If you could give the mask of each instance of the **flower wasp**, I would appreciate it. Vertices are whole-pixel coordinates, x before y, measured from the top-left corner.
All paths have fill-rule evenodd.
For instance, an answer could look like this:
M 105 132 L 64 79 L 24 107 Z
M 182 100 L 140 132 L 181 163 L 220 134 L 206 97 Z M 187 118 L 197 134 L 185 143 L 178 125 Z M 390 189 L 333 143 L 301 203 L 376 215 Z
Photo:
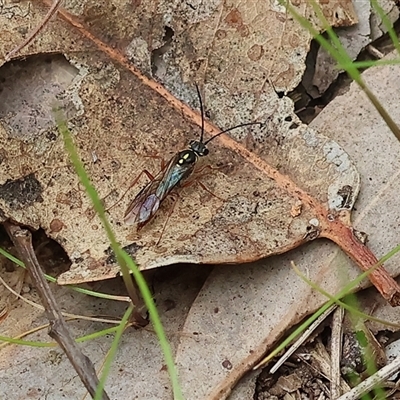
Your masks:
M 181 186 L 182 182 L 188 178 L 193 172 L 198 159 L 209 154 L 207 144 L 219 136 L 234 129 L 251 125 L 263 125 L 259 122 L 245 123 L 232 127 L 221 132 L 204 142 L 204 109 L 199 89 L 196 84 L 197 92 L 199 99 L 202 122 L 200 139 L 191 141 L 187 149 L 180 151 L 170 159 L 168 163 L 162 167 L 160 172 L 154 178 L 149 172 L 145 170 L 139 175 L 131 185 L 131 187 L 137 182 L 142 173 L 145 173 L 151 181 L 139 192 L 129 205 L 124 216 L 124 222 L 129 225 L 137 224 L 139 229 L 149 222 L 156 213 L 164 199 L 168 196 L 175 187 Z M 203 185 L 199 182 L 203 188 L 209 192 Z

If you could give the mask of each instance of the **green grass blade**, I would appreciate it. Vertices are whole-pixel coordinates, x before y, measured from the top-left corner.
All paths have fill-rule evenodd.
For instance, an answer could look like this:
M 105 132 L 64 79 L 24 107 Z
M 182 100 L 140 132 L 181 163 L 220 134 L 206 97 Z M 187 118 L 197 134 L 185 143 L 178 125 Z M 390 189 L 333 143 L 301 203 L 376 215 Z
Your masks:
M 35 347 L 57 347 L 59 346 L 57 342 L 47 342 L 29 341 L 0 335 L 0 341 L 7 343 Z M 112 334 L 116 332 L 120 325 L 102 330 L 91 334 L 76 338 L 75 341 L 78 343 L 80 343 L 99 338 L 106 335 Z
M 397 253 L 400 252 L 400 245 L 398 245 L 384 256 L 371 268 L 367 271 L 361 274 L 356 278 L 345 286 L 336 296 L 332 296 L 331 299 L 312 315 L 308 318 L 291 334 L 270 353 L 253 368 L 258 368 L 265 364 L 278 354 L 306 329 L 316 320 L 327 310 L 334 304 L 339 302 L 343 297 L 347 295 L 373 271 Z
M 174 395 L 174 399 L 178 400 L 183 399 L 175 366 L 173 360 L 171 349 L 168 342 L 149 289 L 143 276 L 136 265 L 128 254 L 121 249 L 116 239 L 110 224 L 106 218 L 105 211 L 99 197 L 84 168 L 83 164 L 78 155 L 70 133 L 65 120 L 62 115 L 56 112 L 56 117 L 58 128 L 63 137 L 65 145 L 78 176 L 93 204 L 94 208 L 101 220 L 110 242 L 112 248 L 115 254 L 123 275 L 124 281 L 127 287 L 128 291 L 135 290 L 129 271 L 131 271 L 142 295 L 155 331 L 158 337 L 159 342 L 163 352 L 169 374 Z
M 64 287 L 67 287 L 77 292 L 94 297 L 112 300 L 116 299 L 115 298 L 115 296 L 106 294 L 107 293 L 96 292 L 91 290 L 78 287 L 71 285 L 67 285 Z M 23 268 L 26 268 L 23 262 L 0 247 L 0 254 L 2 255 L 19 266 Z M 57 282 L 56 278 L 53 277 L 47 274 L 44 274 L 46 280 L 50 282 L 55 283 Z
M 26 340 L 11 338 L 13 337 L 0 336 L 0 341 L 8 343 L 34 347 L 56 347 L 59 345 L 55 342 L 46 342 L 30 341 L 26 341 Z
M 371 4 L 371 5 L 378 15 L 382 21 L 383 24 L 387 31 L 398 54 L 400 55 L 400 45 L 398 37 L 393 27 L 393 24 L 389 19 L 377 0 L 370 0 Z
M 344 69 L 353 80 L 357 83 L 367 96 L 378 112 L 384 120 L 398 141 L 400 141 L 400 129 L 383 106 L 380 103 L 374 94 L 369 89 L 363 80 L 359 71 L 346 52 L 337 36 L 325 18 L 319 6 L 314 0 L 310 0 L 309 2 L 320 19 L 322 24 L 328 35 L 333 45 L 326 39 L 318 31 L 307 19 L 300 15 L 290 3 L 286 0 L 279 0 L 279 1 L 303 27 L 309 31 L 314 38 L 337 62 L 338 69 Z
M 335 302 L 339 306 L 361 319 L 375 322 L 398 329 L 400 328 L 400 325 L 379 319 L 371 316 L 360 311 L 355 307 L 351 306 L 348 302 L 339 299 L 333 295 L 327 292 L 323 289 L 307 278 L 298 268 L 294 266 L 293 268 L 298 276 L 305 282 L 314 289 L 326 297 L 330 300 Z M 351 295 L 349 290 L 354 290 L 359 282 L 353 280 L 348 286 L 349 291 L 345 295 L 346 299 Z
M 130 305 L 124 314 L 120 324 L 117 328 L 114 339 L 107 356 L 106 361 L 104 364 L 104 369 L 98 384 L 95 395 L 94 400 L 101 400 L 102 398 L 104 388 L 107 377 L 108 377 L 112 362 L 114 358 L 117 351 L 119 342 L 125 329 L 127 325 L 128 320 L 133 311 L 133 307 L 134 306 Z

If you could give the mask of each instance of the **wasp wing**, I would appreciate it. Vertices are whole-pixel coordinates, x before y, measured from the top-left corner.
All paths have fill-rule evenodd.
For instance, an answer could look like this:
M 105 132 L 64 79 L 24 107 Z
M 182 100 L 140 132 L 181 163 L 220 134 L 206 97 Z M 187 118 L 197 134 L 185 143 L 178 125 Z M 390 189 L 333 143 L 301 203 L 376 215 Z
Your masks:
M 173 157 L 172 157 L 167 166 L 156 175 L 153 181 L 149 182 L 137 195 L 129 205 L 125 213 L 124 220 L 126 224 L 131 225 L 138 223 L 139 226 L 143 226 L 152 218 L 159 208 L 162 201 L 166 198 L 173 188 L 179 184 L 181 180 L 187 177 L 192 172 L 194 165 L 183 165 L 177 164 L 181 154 L 179 153 Z
M 136 223 L 141 224 L 146 223 L 151 217 L 157 211 L 162 200 L 162 198 L 158 197 L 156 193 L 165 172 L 161 171 L 154 179 L 154 180 L 148 183 L 136 196 L 129 205 L 125 213 L 124 220 L 125 224 L 132 225 Z

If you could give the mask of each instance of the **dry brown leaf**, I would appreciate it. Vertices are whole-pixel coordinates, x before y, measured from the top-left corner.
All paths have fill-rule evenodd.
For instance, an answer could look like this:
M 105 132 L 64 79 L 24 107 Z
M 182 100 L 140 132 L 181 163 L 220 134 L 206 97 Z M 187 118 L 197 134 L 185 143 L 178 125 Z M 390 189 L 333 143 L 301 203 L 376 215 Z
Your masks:
M 196 342 L 190 338 L 182 338 L 176 357 L 186 396 L 196 390 L 196 398 L 214 400 L 227 398 L 238 382 L 287 332 L 288 328 L 298 323 L 325 303 L 326 299 L 305 283 L 290 269 L 291 260 L 311 280 L 330 294 L 338 293 L 344 285 L 357 277 L 358 272 L 343 252 L 328 241 L 318 240 L 288 253 L 242 267 L 238 266 L 230 268 L 228 273 L 222 268 L 215 269 L 192 306 L 183 330 L 205 332 Z M 312 123 L 314 127 L 339 141 L 357 162 L 361 172 L 363 186 L 354 212 L 355 226 L 369 234 L 368 244 L 380 258 L 399 244 L 398 224 L 400 219 L 398 203 L 400 161 L 398 156 L 400 149 L 399 143 L 357 84 L 352 84 L 348 92 L 332 101 Z M 374 92 L 393 118 L 399 121 L 398 94 L 400 89 L 399 66 L 393 65 L 370 69 L 362 74 L 366 84 Z M 397 308 L 390 307 L 375 290 L 369 289 L 363 297 L 368 298 L 366 313 L 372 313 L 377 306 L 375 316 L 399 323 Z M 394 277 L 400 274 L 399 255 L 395 255 L 385 264 Z M 222 368 L 221 363 L 228 354 L 233 367 L 230 371 Z M 207 384 L 195 385 L 201 376 Z M 195 373 L 191 365 L 199 366 Z
M 91 152 L 90 146 L 80 150 L 92 173 L 99 171 L 95 176 L 99 184 L 102 176 L 123 176 L 122 182 L 112 181 L 102 186 L 102 195 L 108 194 L 107 189 L 127 187 L 134 176 L 133 165 L 149 165 L 157 171 L 159 165 L 153 160 L 137 158 L 145 147 L 120 151 L 97 141 L 100 134 L 103 141 L 113 142 L 115 135 L 123 132 L 128 139 L 140 141 L 132 132 L 141 134 L 162 152 L 173 152 L 177 143 L 184 145 L 198 133 L 198 127 L 188 130 L 187 119 L 172 109 L 184 110 L 186 116 L 199 123 L 198 115 L 176 100 L 158 86 L 148 81 L 121 56 L 121 49 L 125 49 L 126 37 L 130 37 L 133 49 L 138 49 L 140 43 L 146 52 L 142 59 L 136 54 L 132 62 L 145 71 L 139 60 L 144 60 L 151 66 L 150 51 L 164 45 L 165 28 L 163 19 L 164 11 L 141 14 L 136 10 L 137 20 L 126 23 L 127 15 L 132 16 L 130 2 L 121 11 L 120 4 L 114 10 L 110 4 L 103 5 L 92 2 L 81 6 L 87 14 L 79 20 L 85 23 L 85 30 L 76 19 L 69 21 L 80 28 L 80 32 L 73 31 L 69 24 L 57 20 L 50 23 L 48 29 L 33 46 L 25 50 L 25 54 L 58 51 L 66 53 L 79 72 L 72 81 L 77 85 L 71 90 L 71 97 L 63 99 L 65 103 L 78 105 L 69 108 L 73 120 L 82 123 L 72 127 L 78 145 L 88 144 L 102 149 L 102 165 L 96 165 L 100 160 L 97 152 Z M 309 271 L 313 280 L 329 288 L 332 294 L 340 286 L 333 267 L 339 262 L 347 263 L 346 256 L 333 257 L 327 248 L 336 256 L 335 246 L 319 240 L 283 257 L 274 257 L 257 265 L 241 265 L 217 270 L 211 277 L 192 306 L 182 332 L 179 332 L 180 345 L 177 351 L 177 362 L 180 369 L 180 378 L 187 398 L 203 398 L 212 392 L 217 399 L 224 398 L 219 394 L 228 392 L 243 374 L 292 324 L 297 322 L 323 302 L 306 284 L 297 284 L 299 280 L 289 268 L 289 259 L 301 256 L 301 265 Z M 301 146 L 293 146 L 293 154 L 298 154 L 299 166 L 292 160 L 291 165 L 286 165 L 286 154 L 282 150 L 293 144 L 304 143 L 305 128 L 289 129 L 297 122 L 291 112 L 292 104 L 285 99 L 278 100 L 273 90 L 260 81 L 243 83 L 238 93 L 230 85 L 234 78 L 227 73 L 217 88 L 213 83 L 213 76 L 195 75 L 189 82 L 168 86 L 195 109 L 197 105 L 192 79 L 204 82 L 207 108 L 211 109 L 212 120 L 224 127 L 255 118 L 267 119 L 270 134 L 261 138 L 268 145 L 264 147 L 251 136 L 235 136 L 241 145 L 226 138 L 222 141 L 216 141 L 210 145 L 211 154 L 210 162 L 242 160 L 245 155 L 253 164 L 242 166 L 243 162 L 233 165 L 235 173 L 248 170 L 252 180 L 256 166 L 263 181 L 270 181 L 264 172 L 271 171 L 265 161 L 271 162 L 281 172 L 288 175 L 303 189 L 324 205 L 328 204 L 329 192 L 318 193 L 318 188 L 326 189 L 328 182 L 306 181 L 304 174 L 303 153 L 296 153 Z M 154 336 L 139 332 L 130 332 L 121 344 L 117 371 L 113 371 L 112 379 L 114 392 L 121 396 L 121 382 L 124 382 L 125 393 L 140 392 L 146 398 L 150 389 L 154 398 L 168 397 L 167 376 L 163 369 L 157 342 Z M 67 161 L 59 137 L 53 144 L 51 135 L 46 139 L 39 133 L 38 147 L 22 145 L 23 149 L 39 149 L 41 144 L 45 155 L 52 155 L 48 162 L 55 171 L 46 173 L 41 167 L 36 172 L 37 176 L 53 176 L 53 180 L 60 179 L 58 174 L 62 173 L 68 185 L 75 182 L 74 191 L 67 191 L 67 185 L 62 186 L 59 207 L 69 215 L 68 221 L 73 221 L 72 216 L 80 213 L 73 209 L 89 205 L 72 171 L 65 168 Z M 195 187 L 184 190 L 182 204 L 173 214 L 173 218 L 184 223 L 179 234 L 184 230 L 191 232 L 192 223 L 188 221 L 200 197 L 205 197 L 212 212 L 218 201 Z M 66 364 L 61 364 L 56 373 L 50 375 L 45 371 L 34 369 L 34 387 L 47 387 L 62 385 L 64 393 L 77 393 L 71 376 L 65 376 Z M 302 191 L 300 198 L 289 197 L 290 204 L 280 209 L 304 224 L 303 217 L 312 209 L 303 200 L 309 195 Z M 266 74 L 279 90 L 288 90 L 297 84 L 303 67 L 295 65 L 296 74 L 288 73 Z M 5 19 L 0 19 L 2 29 L 0 37 L 8 39 L 0 44 L 3 55 L 23 39 L 17 34 L 18 30 Z M 204 180 L 218 195 L 235 188 L 225 187 L 231 184 L 231 173 L 222 170 Z M 52 214 L 39 214 L 36 209 L 35 214 L 42 221 L 52 220 L 53 224 L 46 223 L 47 231 L 51 230 L 56 238 L 58 229 L 64 230 L 64 216 L 54 219 Z M 26 372 L 26 366 L 11 357 L 7 364 L 13 363 L 12 368 L 2 370 L 2 378 L 10 377 L 10 371 L 16 374 Z M 55 76 L 75 75 L 76 70 L 62 60 Z M 86 346 L 85 350 L 97 359 L 101 359 L 101 346 L 95 343 Z M 154 221 L 155 225 L 149 225 L 142 238 L 158 238 L 155 229 L 163 223 Z M 35 26 L 41 16 L 36 8 L 29 10 L 30 25 Z M 171 14 L 174 18 L 172 26 L 177 33 L 182 14 Z M 88 30 L 97 32 L 98 37 L 117 48 L 111 49 L 89 34 Z M 350 208 L 354 203 L 358 185 L 353 186 L 354 191 L 349 202 L 343 201 L 343 205 Z M 353 182 L 358 183 L 357 174 L 348 174 L 355 168 L 349 162 L 346 177 L 353 177 Z M 31 352 L 17 359 L 34 359 L 36 364 L 38 352 Z M 72 235 L 70 239 L 77 247 L 86 238 Z M 244 43 L 237 29 L 228 30 L 229 35 L 237 35 L 239 45 Z M 167 203 L 160 212 L 159 219 L 164 219 L 169 210 Z M 123 205 L 112 213 L 121 220 L 124 209 Z M 280 40 L 271 42 L 277 49 L 274 53 L 279 59 Z M 93 52 L 93 42 L 109 56 Z M 318 171 L 319 159 L 312 158 L 310 165 Z M 27 27 L 27 20 L 21 17 L 17 21 L 20 27 Z M 339 222 L 333 226 L 343 228 L 346 235 L 352 231 Z M 330 171 L 338 182 L 334 164 L 329 162 Z M 151 388 L 141 383 L 148 381 L 149 376 L 154 377 Z M 281 28 L 282 35 L 289 31 L 284 19 Z M 345 190 L 340 192 L 340 198 L 344 200 L 351 191 Z M 262 232 L 268 231 L 269 225 L 255 225 Z M 167 323 L 167 329 L 171 327 L 169 314 L 162 313 Z M 18 164 L 19 177 L 26 176 L 26 171 Z M 309 38 L 301 37 L 307 42 L 302 44 L 305 56 Z M 145 85 L 141 84 L 127 72 L 132 71 Z M 175 297 L 183 291 L 173 289 L 170 297 Z M 155 93 L 160 93 L 169 100 L 170 106 Z M 101 231 L 98 236 L 90 235 L 98 246 Z M 176 312 L 180 318 L 187 308 L 183 307 Z M 45 373 L 46 380 L 38 384 L 38 377 Z M 2 379 L 8 389 L 12 384 L 11 380 Z M 94 277 L 96 271 L 80 269 Z M 317 140 L 331 142 L 319 135 L 314 135 Z M 215 63 L 218 59 L 210 52 L 209 58 Z M 240 188 L 240 195 L 249 186 L 246 180 L 244 188 Z M 79 111 L 88 111 L 88 117 L 79 115 Z M 115 152 L 123 158 L 119 159 L 109 156 Z M 315 231 L 311 233 L 328 233 L 322 224 L 321 232 Z M 75 304 L 75 297 L 71 296 L 69 306 Z M 85 54 L 76 53 L 78 48 L 85 49 Z M 61 90 L 62 82 L 51 89 Z M 312 156 L 319 154 L 326 160 L 325 154 L 312 152 Z M 83 309 L 89 309 L 92 305 L 84 303 Z M 166 68 L 173 61 L 170 54 Z M 249 146 L 253 153 L 247 152 L 244 145 Z M 345 211 L 345 223 L 349 217 L 349 212 Z M 208 126 L 209 134 L 217 132 Z M 202 19 L 198 24 L 205 24 L 208 19 Z M 231 113 L 230 108 L 236 108 L 239 112 Z M 278 186 L 277 192 L 287 194 Z M 192 43 L 180 47 L 188 49 Z M 338 116 L 348 115 L 342 110 Z M 122 149 L 126 142 L 118 142 Z M 343 242 L 353 238 L 344 236 Z M 282 19 L 287 15 L 276 13 Z M 134 189 L 129 195 L 133 197 L 136 193 Z M 232 5 L 219 5 L 223 9 Z M 35 159 L 32 168 L 39 164 Z M 346 161 L 346 153 L 340 153 Z M 154 31 L 149 30 L 149 26 L 154 26 Z M 277 30 L 276 26 L 272 26 L 271 31 Z M 75 14 L 81 14 L 80 10 L 75 10 Z M 89 90 L 93 93 L 85 93 L 84 89 Z M 311 132 L 307 138 L 314 138 Z M 171 131 L 177 136 L 170 137 Z M 183 28 L 181 35 L 187 34 Z M 34 127 L 32 121 L 27 126 Z M 167 226 L 171 230 L 171 220 Z M 21 391 L 19 386 L 14 393 Z M 304 181 L 308 187 L 303 188 Z M 101 270 L 98 277 L 105 271 Z
M 217 52 L 224 45 L 215 45 L 218 35 L 214 36 L 204 72 L 177 54 L 176 61 L 180 63 L 182 81 L 191 78 L 185 71 L 185 65 L 204 78 L 206 90 L 233 94 L 224 98 L 239 105 L 241 120 L 249 120 L 251 109 L 257 120 L 264 120 L 274 114 L 278 119 L 270 124 L 280 132 L 254 131 L 236 135 L 234 140 L 224 135 L 213 144 L 210 165 L 225 166 L 203 180 L 224 201 L 192 188 L 188 189 L 171 216 L 160 244 L 156 246 L 167 213 L 159 212 L 156 218 L 139 233 L 120 223 L 130 197 L 110 210 L 110 218 L 120 243 L 136 260 L 142 270 L 178 262 L 215 263 L 234 263 L 250 261 L 286 251 L 316 237 L 325 236 L 335 241 L 365 269 L 374 264 L 377 260 L 357 239 L 348 225 L 351 208 L 358 192 L 359 178 L 347 155 L 336 143 L 296 123 L 285 99 L 279 101 L 265 74 L 255 75 L 254 68 L 266 70 L 273 82 L 290 86 L 300 77 L 299 59 L 308 45 L 308 39 L 300 45 L 302 34 L 296 34 L 297 41 L 288 40 L 289 36 L 302 31 L 298 27 L 278 45 L 273 68 L 268 56 L 264 67 L 244 53 L 249 43 L 259 37 L 260 28 L 255 21 L 252 34 L 234 28 L 229 42 L 233 50 L 228 58 Z M 3 109 L 4 130 L 2 134 L 5 163 L 1 200 L 4 217 L 36 228 L 41 227 L 63 246 L 73 261 L 72 269 L 58 279 L 60 283 L 75 283 L 114 277 L 118 272 L 107 239 L 74 172 L 68 165 L 61 139 L 48 125 L 52 113 L 40 112 L 37 102 L 45 102 L 47 109 L 64 88 L 69 87 L 63 101 L 70 114 L 70 124 L 82 157 L 101 196 L 107 199 L 106 207 L 113 204 L 143 168 L 150 169 L 149 155 L 156 153 L 167 157 L 168 151 L 183 148 L 195 135 L 196 130 L 188 127 L 185 117 L 199 123 L 199 115 L 172 96 L 159 85 L 142 75 L 119 51 L 104 42 L 106 32 L 121 45 L 123 28 L 133 23 L 126 16 L 126 4 L 112 9 L 86 6 L 82 10 L 85 26 L 71 14 L 60 10 L 60 16 L 100 49 L 101 53 L 78 53 L 87 46 L 73 39 L 77 32 L 63 22 L 43 36 L 41 51 L 55 51 L 54 41 L 78 70 L 73 75 L 67 63 L 54 76 L 46 74 L 46 67 L 29 68 L 29 73 L 18 73 L 18 80 L 12 81 L 13 63 L 1 69 L 6 82 L 3 94 L 16 99 Z M 240 13 L 235 7 L 200 9 L 194 15 L 185 7 L 192 28 L 209 29 L 206 19 L 222 29 L 240 18 L 251 20 L 273 15 L 268 8 L 255 13 L 249 1 Z M 396 296 L 397 287 L 380 270 L 371 278 L 389 300 Z M 183 16 L 178 12 L 170 23 L 181 38 L 194 43 L 185 32 L 178 29 Z M 195 47 L 183 43 L 185 57 L 192 53 L 193 60 L 202 58 Z M 133 14 L 143 22 L 145 15 L 159 15 L 139 6 Z M 247 71 L 237 60 L 250 64 L 255 61 L 250 85 Z M 26 108 L 16 106 L 21 96 L 27 104 L 27 91 L 34 93 Z M 283 75 L 276 69 L 281 58 L 292 64 L 292 68 L 282 67 Z M 278 26 L 295 25 L 283 14 L 284 20 L 277 18 Z M 196 32 L 201 53 L 205 33 Z M 217 108 L 211 100 L 210 107 L 227 110 L 229 105 L 219 102 Z M 291 216 L 300 201 L 302 205 L 300 216 Z M 57 40 L 56 34 L 68 39 L 66 48 Z M 207 123 L 206 130 L 211 135 L 217 131 Z M 193 89 L 186 85 L 189 97 L 194 98 Z M 230 112 L 222 112 L 226 119 L 234 120 Z M 70 70 L 65 83 L 58 75 L 66 76 L 64 70 Z M 127 75 L 121 67 L 133 73 Z M 109 59 L 121 65 L 116 67 Z

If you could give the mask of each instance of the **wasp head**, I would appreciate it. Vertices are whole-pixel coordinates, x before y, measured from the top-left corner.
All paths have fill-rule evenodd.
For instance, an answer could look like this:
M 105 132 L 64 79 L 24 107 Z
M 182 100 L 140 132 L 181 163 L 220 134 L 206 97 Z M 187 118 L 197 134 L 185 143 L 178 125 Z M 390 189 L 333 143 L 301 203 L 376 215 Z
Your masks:
M 201 157 L 209 154 L 209 151 L 205 144 L 203 142 L 195 140 L 192 140 L 189 145 L 189 148 L 199 156 Z

